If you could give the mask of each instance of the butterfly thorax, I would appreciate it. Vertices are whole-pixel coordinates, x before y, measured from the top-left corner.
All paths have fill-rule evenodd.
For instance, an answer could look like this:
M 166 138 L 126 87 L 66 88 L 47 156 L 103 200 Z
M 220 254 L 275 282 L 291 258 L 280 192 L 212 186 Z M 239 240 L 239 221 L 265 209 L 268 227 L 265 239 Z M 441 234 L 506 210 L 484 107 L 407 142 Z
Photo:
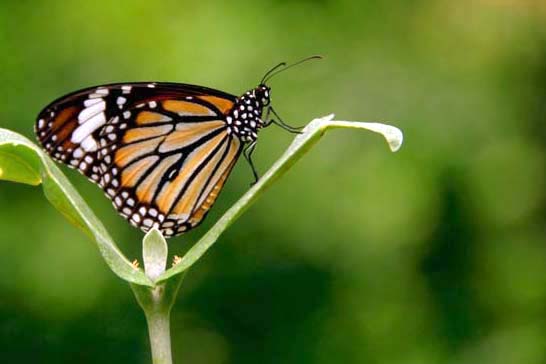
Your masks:
M 258 136 L 258 130 L 267 125 L 262 118 L 263 108 L 268 106 L 270 101 L 269 95 L 270 91 L 269 87 L 262 84 L 248 91 L 238 98 L 226 118 L 228 126 L 228 133 L 236 135 L 242 142 L 255 142 Z

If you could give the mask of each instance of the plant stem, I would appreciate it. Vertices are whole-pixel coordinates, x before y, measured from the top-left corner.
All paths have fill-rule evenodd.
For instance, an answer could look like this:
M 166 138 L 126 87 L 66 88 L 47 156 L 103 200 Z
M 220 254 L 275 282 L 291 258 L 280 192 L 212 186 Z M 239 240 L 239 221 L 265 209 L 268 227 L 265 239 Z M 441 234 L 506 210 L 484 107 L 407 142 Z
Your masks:
M 152 355 L 152 360 L 153 364 L 172 364 L 170 328 L 170 312 L 162 310 L 157 312 L 146 312 L 145 316 L 147 321 Z
M 147 323 L 152 355 L 152 364 L 172 364 L 170 325 L 170 312 L 173 305 L 184 275 L 182 274 L 178 277 L 152 287 L 153 288 L 134 284 L 130 284 L 132 289 L 139 304 L 144 311 Z

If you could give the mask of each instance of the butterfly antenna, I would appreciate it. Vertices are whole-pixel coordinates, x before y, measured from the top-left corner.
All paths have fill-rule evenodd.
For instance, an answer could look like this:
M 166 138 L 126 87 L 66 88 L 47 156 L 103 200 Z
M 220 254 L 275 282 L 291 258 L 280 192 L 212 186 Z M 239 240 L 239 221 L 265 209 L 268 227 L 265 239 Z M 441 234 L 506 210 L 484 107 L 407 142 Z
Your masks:
M 287 64 L 284 62 L 278 65 L 269 71 L 268 71 L 264 77 L 261 82 L 262 84 L 266 82 L 276 75 L 289 69 L 293 67 L 301 64 L 310 60 L 318 59 L 322 59 L 323 57 L 319 55 L 312 55 L 314 56 L 307 57 L 299 61 L 285 67 L 275 72 L 273 72 L 281 66 L 281 65 L 285 66 Z
M 281 67 L 286 66 L 286 62 L 281 62 L 272 68 L 268 71 L 266 73 L 263 77 L 261 81 L 260 80 L 260 84 L 263 84 L 269 75 L 276 70 Z

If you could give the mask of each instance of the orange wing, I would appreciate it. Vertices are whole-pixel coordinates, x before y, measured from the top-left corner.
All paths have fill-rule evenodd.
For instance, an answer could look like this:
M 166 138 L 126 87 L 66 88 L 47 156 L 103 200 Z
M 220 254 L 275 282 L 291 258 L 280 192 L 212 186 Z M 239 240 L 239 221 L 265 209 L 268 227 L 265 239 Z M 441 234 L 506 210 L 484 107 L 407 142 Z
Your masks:
M 78 169 L 102 187 L 119 213 L 136 226 L 145 231 L 156 226 L 167 237 L 177 235 L 198 225 L 214 203 L 241 152 L 242 144 L 236 136 L 228 134 L 225 116 L 234 105 L 235 97 L 218 91 L 190 85 L 146 83 L 124 85 L 120 84 L 87 89 L 65 97 L 53 103 L 40 114 L 36 129 L 40 142 L 54 158 Z

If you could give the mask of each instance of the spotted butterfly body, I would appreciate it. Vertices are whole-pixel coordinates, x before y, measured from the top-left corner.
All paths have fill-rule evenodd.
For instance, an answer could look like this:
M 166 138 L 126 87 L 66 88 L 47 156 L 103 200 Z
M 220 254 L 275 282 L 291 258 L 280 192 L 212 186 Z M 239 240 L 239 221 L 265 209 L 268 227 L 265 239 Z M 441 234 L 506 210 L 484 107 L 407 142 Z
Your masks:
M 113 84 L 87 88 L 62 97 L 49 105 L 39 114 L 35 129 L 39 142 L 54 159 L 77 169 L 102 188 L 120 214 L 145 232 L 155 226 L 168 238 L 187 231 L 201 223 L 217 197 L 245 145 L 255 143 L 259 129 L 268 125 L 262 118 L 264 107 L 268 106 L 270 88 L 262 84 L 238 97 L 217 90 L 193 85 L 170 83 L 143 83 Z

